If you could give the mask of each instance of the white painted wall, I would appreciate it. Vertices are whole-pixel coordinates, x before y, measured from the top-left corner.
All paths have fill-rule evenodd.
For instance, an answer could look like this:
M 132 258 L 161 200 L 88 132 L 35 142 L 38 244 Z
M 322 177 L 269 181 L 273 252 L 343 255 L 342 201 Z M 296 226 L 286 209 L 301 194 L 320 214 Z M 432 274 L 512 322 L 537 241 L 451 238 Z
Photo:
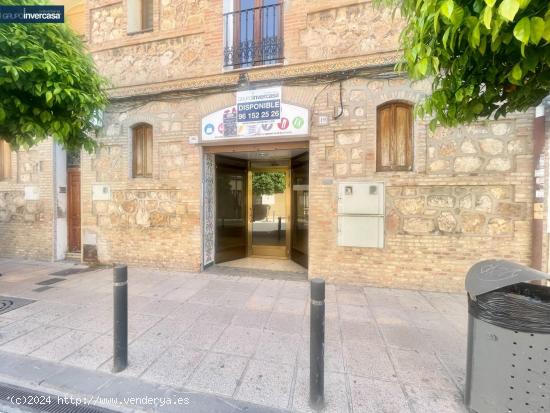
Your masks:
M 56 201 L 56 218 L 55 222 L 56 228 L 56 259 L 61 260 L 65 259 L 65 255 L 68 249 L 68 234 L 67 211 L 67 161 L 66 151 L 59 145 L 55 143 L 55 156 L 56 164 L 55 168 L 56 174 L 55 179 Z M 61 188 L 65 188 L 64 193 L 59 192 Z

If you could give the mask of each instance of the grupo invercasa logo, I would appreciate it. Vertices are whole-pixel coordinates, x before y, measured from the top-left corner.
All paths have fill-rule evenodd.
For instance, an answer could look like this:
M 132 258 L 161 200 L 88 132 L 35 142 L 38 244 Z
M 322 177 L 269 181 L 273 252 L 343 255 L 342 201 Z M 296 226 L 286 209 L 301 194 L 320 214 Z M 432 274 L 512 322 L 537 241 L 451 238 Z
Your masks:
M 0 5 L 0 24 L 3 23 L 64 23 L 64 6 L 52 5 L 37 5 L 15 6 L 6 6 Z

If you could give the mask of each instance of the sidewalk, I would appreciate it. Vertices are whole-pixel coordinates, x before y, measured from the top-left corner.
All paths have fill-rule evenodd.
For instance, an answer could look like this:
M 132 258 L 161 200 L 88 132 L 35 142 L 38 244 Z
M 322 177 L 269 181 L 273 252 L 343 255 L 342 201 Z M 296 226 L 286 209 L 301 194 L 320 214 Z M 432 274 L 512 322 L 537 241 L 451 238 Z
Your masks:
M 0 380 L 47 391 L 85 395 L 123 396 L 129 392 L 142 396 L 185 394 L 196 401 L 195 409 L 177 411 L 200 411 L 197 406 L 217 407 L 215 411 L 259 411 L 260 407 L 308 413 L 309 348 L 308 283 L 300 281 L 163 271 L 129 268 L 129 348 L 130 366 L 122 373 L 112 375 L 112 270 L 105 269 L 53 277 L 54 272 L 75 267 L 66 264 L 0 260 L 0 295 L 37 300 L 32 303 L 0 315 Z M 462 401 L 466 347 L 466 299 L 462 295 L 327 284 L 326 315 L 326 412 L 465 412 Z M 169 411 L 167 406 L 154 408 L 149 405 L 148 410 Z M 53 278 L 62 280 L 47 285 Z

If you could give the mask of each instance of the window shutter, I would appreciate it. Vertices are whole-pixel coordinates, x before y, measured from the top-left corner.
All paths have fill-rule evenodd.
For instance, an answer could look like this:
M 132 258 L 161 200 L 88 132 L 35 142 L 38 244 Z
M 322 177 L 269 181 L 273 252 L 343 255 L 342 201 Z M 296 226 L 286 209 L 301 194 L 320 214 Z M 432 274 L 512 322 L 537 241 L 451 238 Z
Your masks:
M 392 130 L 392 110 L 391 106 L 387 106 L 378 110 L 378 116 L 377 125 L 378 137 L 377 141 L 378 151 L 377 149 L 378 154 L 377 158 L 378 170 L 387 170 L 391 168 L 391 152 Z
M 153 164 L 153 150 L 152 127 L 144 127 L 144 175 L 148 176 L 152 176 Z
M 395 118 L 394 125 L 395 130 L 394 135 L 396 150 L 396 159 L 395 166 L 401 169 L 409 169 L 412 165 L 412 155 L 411 116 L 411 108 L 407 105 L 403 105 L 399 104 L 394 106 L 394 114 Z
M 10 146 L 7 142 L 0 140 L 0 180 L 9 179 L 11 175 L 11 150 Z
M 148 177 L 152 176 L 153 164 L 153 144 L 152 127 L 149 125 L 138 125 L 133 130 L 133 176 L 136 177 Z
M 411 170 L 413 162 L 412 109 L 410 104 L 398 102 L 385 104 L 377 109 L 377 171 L 404 170 Z
M 142 25 L 141 29 L 143 30 L 152 29 L 153 27 L 153 0 L 142 0 Z

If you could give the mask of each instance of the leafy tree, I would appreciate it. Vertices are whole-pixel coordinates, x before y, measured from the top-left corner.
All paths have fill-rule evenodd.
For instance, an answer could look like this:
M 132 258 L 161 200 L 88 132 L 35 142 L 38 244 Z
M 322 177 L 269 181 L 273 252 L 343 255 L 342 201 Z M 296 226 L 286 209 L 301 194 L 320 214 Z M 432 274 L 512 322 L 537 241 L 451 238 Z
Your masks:
M 81 40 L 67 25 L 50 23 L 30 24 L 0 24 L 0 137 L 10 143 L 13 148 L 32 146 L 50 136 L 69 150 L 83 147 L 90 152 L 96 146 L 95 135 L 97 114 L 104 109 L 107 103 L 107 96 L 105 90 L 106 81 L 97 73 L 91 57 L 87 53 Z M 1 5 L 44 4 L 43 0 L 0 0 Z
M 497 118 L 513 111 L 522 111 L 539 104 L 550 91 L 550 1 L 544 0 L 377 0 L 381 3 L 398 8 L 406 22 L 406 27 L 401 36 L 401 45 L 404 51 L 404 63 L 398 65 L 398 69 L 406 69 L 410 77 L 415 80 L 433 78 L 432 94 L 418 108 L 419 115 L 433 115 L 432 128 L 438 123 L 449 126 L 470 122 L 493 115 Z
M 284 173 L 280 172 L 258 172 L 253 174 L 253 178 L 252 182 L 253 192 L 256 195 L 271 195 L 277 193 L 283 193 L 286 187 L 286 178 Z

